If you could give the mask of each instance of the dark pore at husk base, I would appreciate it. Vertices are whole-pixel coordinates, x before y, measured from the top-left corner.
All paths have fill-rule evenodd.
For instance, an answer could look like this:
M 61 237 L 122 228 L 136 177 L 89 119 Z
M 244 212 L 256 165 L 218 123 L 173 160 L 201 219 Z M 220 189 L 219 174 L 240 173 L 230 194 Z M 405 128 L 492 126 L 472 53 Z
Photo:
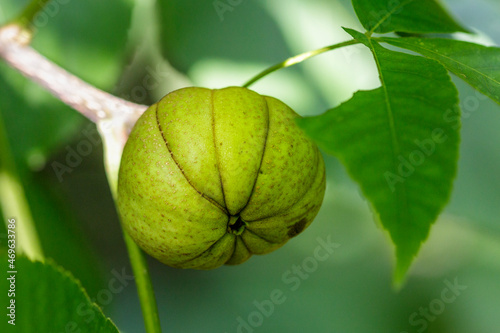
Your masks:
M 231 216 L 229 220 L 227 232 L 237 235 L 241 235 L 245 229 L 245 228 L 247 224 L 242 220 L 241 216 Z

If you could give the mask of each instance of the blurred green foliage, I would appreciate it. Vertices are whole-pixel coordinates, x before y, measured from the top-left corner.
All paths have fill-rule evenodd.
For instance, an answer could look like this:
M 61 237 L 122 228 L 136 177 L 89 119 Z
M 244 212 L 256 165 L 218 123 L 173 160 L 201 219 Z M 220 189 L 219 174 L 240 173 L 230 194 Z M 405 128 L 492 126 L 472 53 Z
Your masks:
M 61 151 L 60 162 L 67 165 L 68 148 L 77 149 L 71 141 L 77 139 L 89 125 L 85 119 L 35 84 L 27 80 L 1 62 L 0 67 L 0 107 L 10 141 L 13 154 L 42 243 L 44 252 L 79 278 L 89 293 L 96 293 L 104 281 L 103 267 L 94 248 L 83 232 L 82 221 L 65 198 L 63 182 L 71 173 L 67 173 L 58 178 L 50 160 Z M 124 50 L 132 7 L 130 3 L 118 1 L 103 3 L 98 1 L 78 2 L 62 2 L 54 1 L 34 19 L 38 29 L 34 39 L 34 47 L 60 65 L 97 86 L 109 90 L 118 79 L 125 56 Z M 11 1 L 2 4 L 2 12 L 6 18 L 19 12 L 23 2 Z M 88 210 L 89 201 L 85 197 L 77 205 Z M 117 19 L 111 20 L 106 19 L 110 11 L 117 13 Z M 94 155 L 101 159 L 100 146 L 94 146 Z M 101 191 L 110 196 L 106 184 L 102 182 Z M 74 193 L 82 193 L 85 189 L 74 187 Z M 101 166 L 100 181 L 106 180 Z M 90 179 L 86 179 L 88 186 L 97 185 Z M 94 187 L 91 191 L 98 191 L 99 187 Z M 95 20 L 94 24 L 87 23 Z

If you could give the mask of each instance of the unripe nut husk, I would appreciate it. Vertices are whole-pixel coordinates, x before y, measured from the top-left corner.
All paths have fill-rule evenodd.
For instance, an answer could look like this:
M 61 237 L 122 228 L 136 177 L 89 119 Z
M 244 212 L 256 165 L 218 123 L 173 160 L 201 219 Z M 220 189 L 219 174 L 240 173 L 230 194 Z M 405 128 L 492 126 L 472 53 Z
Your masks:
M 118 209 L 125 229 L 144 251 L 167 265 L 180 268 L 211 269 L 227 264 L 241 264 L 253 254 L 265 254 L 277 249 L 306 228 L 318 213 L 325 191 L 325 167 L 321 154 L 316 146 L 295 124 L 296 113 L 278 99 L 258 94 L 245 88 L 233 87 L 212 90 L 204 88 L 190 87 L 171 92 L 145 112 L 136 123 L 125 146 L 120 167 L 118 187 Z

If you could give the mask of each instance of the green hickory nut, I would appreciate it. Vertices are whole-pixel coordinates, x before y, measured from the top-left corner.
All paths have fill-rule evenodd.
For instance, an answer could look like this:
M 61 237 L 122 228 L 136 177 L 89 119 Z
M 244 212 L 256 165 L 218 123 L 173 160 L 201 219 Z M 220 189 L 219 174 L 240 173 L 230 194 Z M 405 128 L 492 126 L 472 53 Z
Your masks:
M 246 88 L 234 87 L 213 90 L 204 88 L 190 87 L 171 92 L 147 110 L 136 123 L 125 146 L 121 162 L 118 185 L 118 210 L 126 231 L 144 251 L 167 265 L 178 268 L 211 269 L 227 264 L 241 264 L 253 254 L 266 254 L 280 247 L 307 227 L 319 212 L 325 190 L 325 170 L 323 158 L 317 147 L 294 122 L 298 115 L 282 102 L 274 98 L 260 95 Z

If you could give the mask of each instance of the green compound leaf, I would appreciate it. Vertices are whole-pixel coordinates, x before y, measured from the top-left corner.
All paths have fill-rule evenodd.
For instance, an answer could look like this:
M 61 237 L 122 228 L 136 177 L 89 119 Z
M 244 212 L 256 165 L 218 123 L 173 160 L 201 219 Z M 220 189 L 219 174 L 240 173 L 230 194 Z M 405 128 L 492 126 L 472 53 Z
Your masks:
M 24 257 L 17 257 L 15 263 L 16 272 L 15 277 L 14 296 L 7 297 L 7 292 L 11 286 L 8 278 L 13 275 L 7 272 L 0 282 L 0 286 L 5 293 L 1 298 L 3 310 L 10 305 L 11 299 L 15 299 L 15 327 L 7 322 L 13 318 L 4 315 L 1 326 L 9 328 L 1 332 L 14 332 L 33 333 L 44 332 L 119 333 L 118 329 L 102 312 L 98 306 L 91 301 L 80 284 L 71 274 L 52 263 L 33 262 Z M 8 263 L 6 254 L 4 249 L 0 259 L 3 263 Z M 9 308 L 6 313 L 11 313 Z
M 450 197 L 453 180 L 456 174 L 459 148 L 460 113 L 458 107 L 458 93 L 445 68 L 436 61 L 417 56 L 387 50 L 357 31 L 345 29 L 354 37 L 371 49 L 379 70 L 382 86 L 372 91 L 358 91 L 350 100 L 320 116 L 300 119 L 299 124 L 318 144 L 325 151 L 339 158 L 353 179 L 358 182 L 365 196 L 369 199 L 380 222 L 389 233 L 396 247 L 397 264 L 395 274 L 395 283 L 401 283 L 422 242 L 427 238 L 431 226 Z
M 436 38 L 422 39 L 424 38 L 381 38 L 380 40 L 395 46 L 411 50 L 438 61 L 450 71 L 496 102 L 500 104 L 500 48 L 496 47 L 488 47 L 472 43 L 448 39 Z
M 468 31 L 458 24 L 436 0 L 352 0 L 352 4 L 359 19 L 362 24 L 369 32 L 382 33 L 386 33 L 396 31 L 410 33 L 451 33 L 459 31 L 464 32 Z

